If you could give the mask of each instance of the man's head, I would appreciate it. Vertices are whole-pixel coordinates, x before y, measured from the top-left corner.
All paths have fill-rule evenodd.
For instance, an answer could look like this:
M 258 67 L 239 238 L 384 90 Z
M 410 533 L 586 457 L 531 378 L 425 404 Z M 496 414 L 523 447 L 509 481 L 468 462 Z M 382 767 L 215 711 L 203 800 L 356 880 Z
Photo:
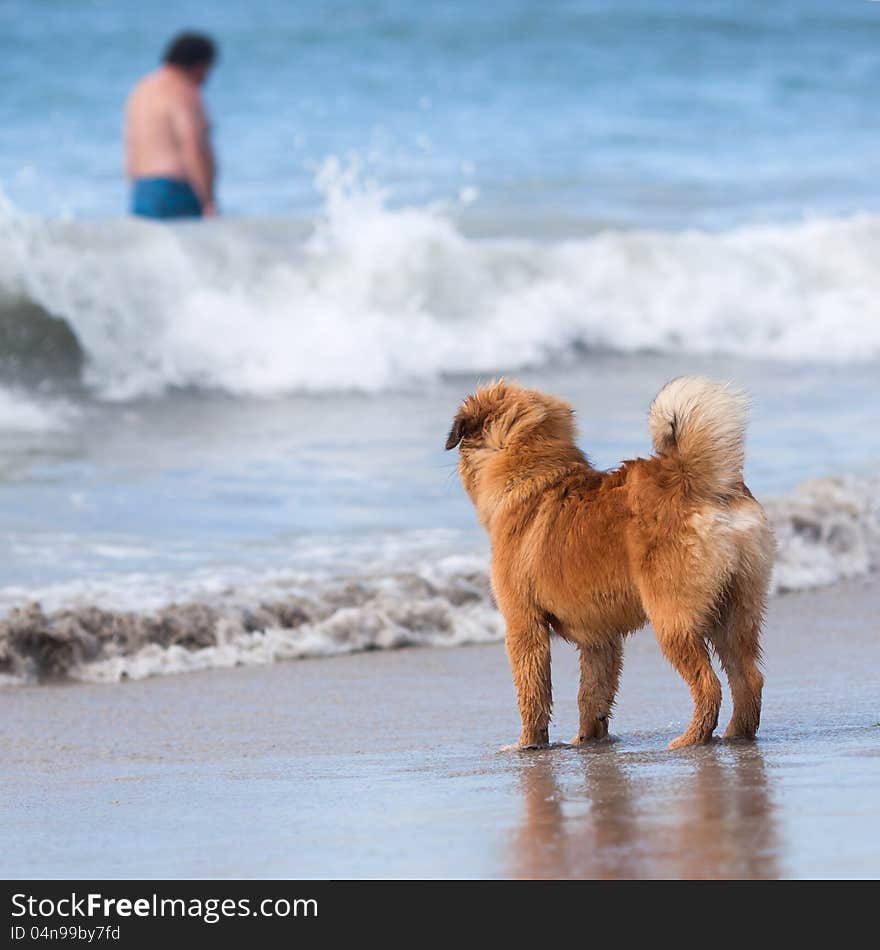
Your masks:
M 186 32 L 178 35 L 171 41 L 164 55 L 164 63 L 184 71 L 196 83 L 200 85 L 204 83 L 217 55 L 216 45 L 211 38 L 203 34 L 192 32 Z

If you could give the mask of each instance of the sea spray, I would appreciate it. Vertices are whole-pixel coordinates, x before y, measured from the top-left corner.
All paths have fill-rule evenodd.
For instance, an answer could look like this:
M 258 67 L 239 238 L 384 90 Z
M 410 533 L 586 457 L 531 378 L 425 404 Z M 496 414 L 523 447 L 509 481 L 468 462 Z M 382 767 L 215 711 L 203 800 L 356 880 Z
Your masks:
M 83 380 L 101 399 L 125 399 L 184 386 L 257 396 L 296 391 L 383 390 L 427 381 L 454 372 L 496 372 L 544 364 L 584 349 L 721 353 L 775 360 L 867 360 L 880 356 L 880 275 L 880 217 L 872 215 L 737 229 L 721 233 L 603 230 L 575 240 L 476 239 L 457 224 L 451 205 L 391 208 L 383 190 L 363 183 L 338 163 L 329 162 L 316 178 L 325 206 L 314 222 L 260 222 L 229 219 L 199 227 L 135 221 L 52 221 L 24 215 L 4 200 L 0 203 L 0 309 L 16 307 L 16 319 L 33 319 L 34 309 L 65 322 L 83 355 Z

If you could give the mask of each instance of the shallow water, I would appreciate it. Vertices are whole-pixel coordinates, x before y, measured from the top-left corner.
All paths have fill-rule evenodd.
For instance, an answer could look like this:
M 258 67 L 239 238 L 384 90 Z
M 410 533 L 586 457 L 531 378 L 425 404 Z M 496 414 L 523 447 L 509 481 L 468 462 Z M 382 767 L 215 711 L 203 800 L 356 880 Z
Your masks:
M 439 384 L 366 398 L 361 395 L 289 396 L 262 402 L 187 393 L 118 407 L 87 401 L 74 404 L 72 421 L 61 431 L 1 435 L 4 464 L 0 503 L 6 545 L 16 553 L 0 567 L 0 586 L 27 585 L 42 587 L 92 575 L 148 570 L 185 576 L 187 571 L 245 568 L 318 567 L 339 556 L 341 566 L 363 561 L 362 547 L 375 544 L 377 556 L 399 545 L 406 559 L 413 545 L 429 552 L 433 536 L 441 552 L 457 539 L 464 550 L 484 549 L 473 511 L 458 483 L 455 456 L 442 448 L 457 403 L 477 383 L 475 377 L 459 377 Z M 880 407 L 874 366 L 794 366 L 688 356 L 606 356 L 578 360 L 554 369 L 522 371 L 516 377 L 569 398 L 578 410 L 582 444 L 597 467 L 609 467 L 650 450 L 645 413 L 652 397 L 666 380 L 686 370 L 732 379 L 752 393 L 754 403 L 747 453 L 746 480 L 761 498 L 783 495 L 805 479 L 843 473 L 869 475 L 880 452 L 880 435 L 871 423 Z

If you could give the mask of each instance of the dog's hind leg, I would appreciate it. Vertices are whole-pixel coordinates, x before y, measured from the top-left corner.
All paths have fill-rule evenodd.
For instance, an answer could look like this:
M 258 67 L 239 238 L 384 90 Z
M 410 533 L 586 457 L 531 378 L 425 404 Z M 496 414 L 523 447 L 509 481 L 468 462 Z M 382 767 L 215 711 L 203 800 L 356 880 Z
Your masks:
M 686 731 L 669 745 L 669 750 L 709 742 L 717 725 L 721 699 L 721 686 L 712 668 L 708 650 L 698 623 L 686 624 L 669 619 L 655 612 L 651 616 L 658 642 L 664 654 L 680 674 L 689 686 L 695 705 L 692 719 Z
M 605 738 L 608 734 L 609 723 L 618 687 L 622 664 L 623 649 L 622 638 L 618 637 L 611 641 L 597 646 L 578 644 L 580 659 L 580 684 L 578 698 L 580 725 L 578 735 L 573 738 L 572 745 L 579 745 L 589 740 Z
M 518 696 L 518 703 L 522 721 L 522 733 L 516 748 L 535 748 L 547 745 L 552 701 L 549 627 L 546 621 L 537 617 L 508 618 L 506 638 L 506 647 Z
M 763 620 L 763 590 L 757 588 L 746 579 L 738 578 L 727 594 L 722 615 L 718 623 L 708 631 L 708 636 L 728 677 L 733 701 L 733 714 L 724 734 L 724 738 L 754 738 L 760 723 L 763 681 L 759 666 L 761 657 L 760 632 Z

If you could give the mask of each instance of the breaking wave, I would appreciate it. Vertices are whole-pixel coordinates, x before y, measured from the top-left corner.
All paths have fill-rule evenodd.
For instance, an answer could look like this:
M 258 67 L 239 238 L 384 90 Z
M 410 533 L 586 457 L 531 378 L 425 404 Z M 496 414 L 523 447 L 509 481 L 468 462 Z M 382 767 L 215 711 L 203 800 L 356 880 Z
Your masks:
M 382 190 L 361 185 L 356 175 L 331 160 L 316 179 L 326 204 L 316 221 L 221 220 L 215 223 L 171 226 L 136 220 L 64 221 L 28 217 L 0 198 L 0 331 L 20 375 L 79 379 L 103 399 L 125 399 L 178 387 L 199 387 L 255 396 L 295 390 L 383 390 L 458 372 L 509 371 L 587 349 L 723 352 L 765 359 L 873 359 L 880 356 L 880 217 L 864 214 L 840 220 L 814 220 L 785 226 L 749 227 L 722 233 L 600 230 L 575 240 L 479 239 L 466 234 L 467 210 L 456 206 L 390 208 Z

